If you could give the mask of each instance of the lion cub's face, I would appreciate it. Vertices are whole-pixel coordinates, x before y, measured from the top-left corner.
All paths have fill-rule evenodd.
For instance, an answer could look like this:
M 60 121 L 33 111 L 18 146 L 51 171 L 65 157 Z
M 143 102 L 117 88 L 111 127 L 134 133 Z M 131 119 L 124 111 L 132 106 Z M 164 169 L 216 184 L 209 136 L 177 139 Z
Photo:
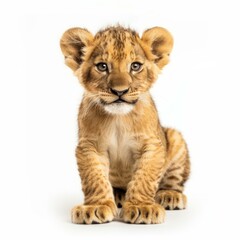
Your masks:
M 99 32 L 94 36 L 85 29 L 76 28 L 70 29 L 65 32 L 61 40 L 61 48 L 65 57 L 66 64 L 72 68 L 89 94 L 93 101 L 103 106 L 106 111 L 115 114 L 123 114 L 127 113 L 133 109 L 135 104 L 140 100 L 156 79 L 158 74 L 162 67 L 168 63 L 168 59 L 173 43 L 172 37 L 165 29 L 157 27 L 148 30 L 144 32 L 141 39 L 138 34 L 131 30 L 120 27 L 112 27 Z

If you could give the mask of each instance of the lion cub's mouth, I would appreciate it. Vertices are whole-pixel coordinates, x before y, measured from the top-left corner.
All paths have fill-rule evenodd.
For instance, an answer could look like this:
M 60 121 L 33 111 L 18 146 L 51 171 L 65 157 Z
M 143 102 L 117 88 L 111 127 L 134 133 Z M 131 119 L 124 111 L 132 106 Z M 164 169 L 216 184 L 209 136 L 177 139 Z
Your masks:
M 107 93 L 103 92 L 101 93 L 100 94 L 100 100 L 101 104 L 105 105 L 118 104 L 126 104 L 133 105 L 137 103 L 139 98 L 139 96 L 138 92 L 131 93 L 122 95 L 123 96 L 117 96 Z
M 126 101 L 126 100 L 122 98 L 119 98 L 115 100 L 110 102 L 108 101 L 104 101 L 106 100 L 101 99 L 101 103 L 104 105 L 115 104 L 119 104 L 123 103 L 130 104 L 134 104 L 139 100 L 137 99 L 130 101 Z
M 125 95 L 119 97 L 107 94 L 101 94 L 100 101 L 100 102 L 105 110 L 107 112 L 111 114 L 118 115 L 122 115 L 127 114 L 133 110 L 136 103 L 137 103 L 138 99 L 138 97 L 128 96 L 130 97 L 124 96 Z

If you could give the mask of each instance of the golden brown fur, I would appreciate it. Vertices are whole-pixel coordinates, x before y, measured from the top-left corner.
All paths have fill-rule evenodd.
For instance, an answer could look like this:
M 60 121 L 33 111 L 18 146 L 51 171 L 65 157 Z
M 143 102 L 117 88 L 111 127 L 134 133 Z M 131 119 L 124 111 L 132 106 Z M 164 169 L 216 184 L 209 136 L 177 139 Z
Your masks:
M 122 207 L 120 215 L 125 222 L 136 223 L 160 223 L 164 221 L 165 209 L 184 209 L 186 205 L 186 197 L 182 193 L 184 184 L 190 172 L 187 146 L 181 134 L 175 130 L 161 127 L 156 108 L 148 90 L 156 80 L 161 69 L 168 63 L 173 44 L 173 40 L 169 32 L 163 28 L 157 27 L 146 30 L 141 37 L 134 31 L 119 26 L 107 28 L 99 32 L 94 36 L 86 29 L 76 28 L 70 29 L 63 34 L 61 41 L 61 48 L 64 55 L 66 64 L 72 69 L 85 89 L 85 93 L 80 107 L 78 120 L 79 128 L 79 139 L 76 151 L 77 162 L 82 182 L 82 188 L 85 196 L 84 203 L 72 209 L 72 222 L 77 223 L 101 223 L 112 221 L 117 213 L 117 207 Z

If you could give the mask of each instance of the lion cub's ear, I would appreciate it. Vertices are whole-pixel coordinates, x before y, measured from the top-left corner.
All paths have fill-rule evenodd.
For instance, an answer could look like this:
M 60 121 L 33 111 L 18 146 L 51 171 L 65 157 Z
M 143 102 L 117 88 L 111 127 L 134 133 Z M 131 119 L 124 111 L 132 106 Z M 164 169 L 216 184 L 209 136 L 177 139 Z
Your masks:
M 85 29 L 79 28 L 71 28 L 64 33 L 60 41 L 60 46 L 63 53 L 65 57 L 65 61 L 66 65 L 70 67 L 73 71 L 76 71 L 79 67 L 82 62 L 82 58 L 84 54 L 84 48 L 90 45 L 93 40 L 93 36 L 90 32 Z
M 156 27 L 149 29 L 144 32 L 141 39 L 151 50 L 151 52 L 154 56 L 153 60 L 157 65 L 160 69 L 164 66 L 169 62 L 169 56 L 173 47 L 173 39 L 171 35 L 166 29 L 159 27 Z

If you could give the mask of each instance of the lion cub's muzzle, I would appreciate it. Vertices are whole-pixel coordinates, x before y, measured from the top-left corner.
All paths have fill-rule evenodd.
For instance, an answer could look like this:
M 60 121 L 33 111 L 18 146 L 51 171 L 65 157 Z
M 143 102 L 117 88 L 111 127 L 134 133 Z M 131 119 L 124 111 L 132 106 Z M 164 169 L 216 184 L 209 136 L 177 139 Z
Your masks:
M 122 103 L 135 104 L 138 100 L 138 93 L 136 92 L 130 92 L 129 89 L 127 89 L 120 91 L 116 90 L 111 88 L 110 91 L 112 93 L 105 92 L 100 94 L 101 103 L 104 104 Z
M 135 103 L 138 101 L 138 95 L 140 95 L 136 92 L 130 92 L 129 88 L 121 91 L 117 91 L 114 89 L 110 89 L 109 92 L 106 92 L 100 93 L 100 101 L 107 113 L 118 115 L 121 114 L 126 114 L 132 111 L 134 108 Z
M 124 100 L 124 95 L 128 93 L 129 89 L 130 88 L 125 89 L 120 91 L 116 89 L 110 88 L 111 93 L 117 96 L 119 98 L 112 102 L 113 103 L 124 103 L 122 102 L 133 104 L 137 102 L 137 99 L 130 102 L 125 99 Z

